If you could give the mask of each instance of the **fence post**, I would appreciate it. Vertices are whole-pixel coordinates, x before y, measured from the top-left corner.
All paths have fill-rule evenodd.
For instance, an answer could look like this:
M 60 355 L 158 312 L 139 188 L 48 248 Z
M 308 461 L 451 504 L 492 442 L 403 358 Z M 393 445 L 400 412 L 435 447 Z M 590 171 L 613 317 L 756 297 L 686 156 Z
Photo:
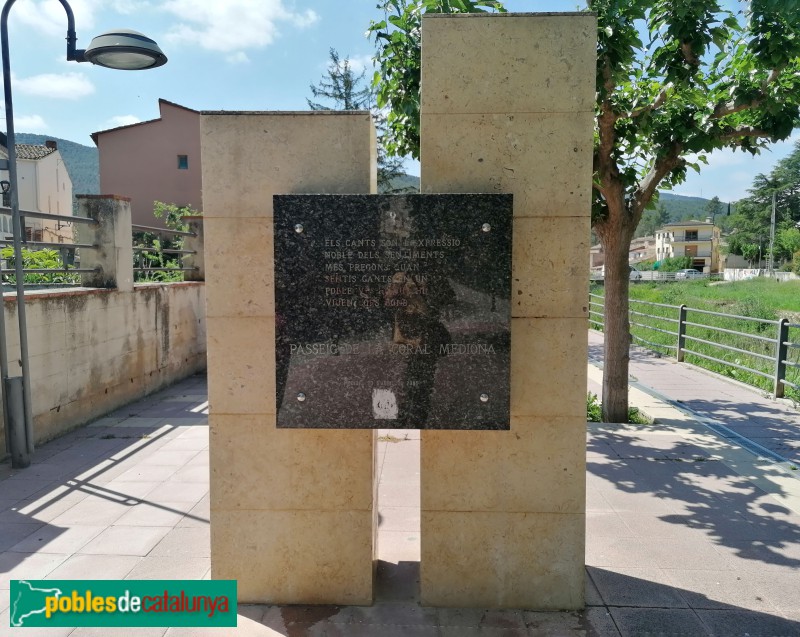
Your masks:
M 181 219 L 188 224 L 188 230 L 196 235 L 185 237 L 184 246 L 185 249 L 194 251 L 194 254 L 187 254 L 183 256 L 183 267 L 190 268 L 196 268 L 192 271 L 188 271 L 184 272 L 184 281 L 205 281 L 204 260 L 204 244 L 203 217 L 199 215 L 195 216 L 185 216 Z
M 789 322 L 787 318 L 782 318 L 778 324 L 778 329 L 776 349 L 775 381 L 774 386 L 774 397 L 779 398 L 784 397 L 785 387 L 782 381 L 786 378 L 786 364 L 785 362 L 788 357 L 788 348 L 787 343 L 789 339 Z
M 678 326 L 678 336 L 676 356 L 678 362 L 684 362 L 685 335 L 685 323 L 687 315 L 687 310 L 686 305 L 682 304 L 679 309 Z
M 78 242 L 98 245 L 96 249 L 81 249 L 81 268 L 97 268 L 96 274 L 82 274 L 82 285 L 88 287 L 115 288 L 121 291 L 133 291 L 133 257 L 130 198 L 113 195 L 76 195 L 79 215 L 95 219 L 98 223 L 93 225 L 79 224 L 77 228 Z

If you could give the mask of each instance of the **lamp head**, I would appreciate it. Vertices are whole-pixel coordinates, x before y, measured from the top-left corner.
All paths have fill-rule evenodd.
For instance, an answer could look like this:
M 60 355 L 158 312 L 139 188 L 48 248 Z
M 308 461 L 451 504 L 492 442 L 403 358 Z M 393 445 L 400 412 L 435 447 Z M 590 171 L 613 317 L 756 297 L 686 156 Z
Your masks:
M 84 60 L 100 66 L 122 70 L 140 70 L 154 68 L 167 63 L 167 58 L 154 40 L 136 31 L 125 29 L 116 29 L 101 34 L 93 38 L 88 48 L 81 53 Z

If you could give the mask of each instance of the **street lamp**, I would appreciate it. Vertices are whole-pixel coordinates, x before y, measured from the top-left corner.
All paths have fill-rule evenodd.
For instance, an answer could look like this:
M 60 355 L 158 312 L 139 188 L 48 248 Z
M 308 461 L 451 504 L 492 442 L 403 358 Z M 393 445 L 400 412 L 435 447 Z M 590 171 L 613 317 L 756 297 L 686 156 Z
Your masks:
M 8 159 L 0 163 L 0 169 L 8 170 L 9 174 L 16 285 L 17 311 L 19 330 L 21 377 L 9 377 L 4 311 L 0 306 L 0 375 L 3 381 L 3 407 L 7 446 L 11 454 L 13 467 L 28 467 L 33 449 L 33 425 L 24 294 L 24 278 L 21 246 L 23 230 L 19 207 L 18 183 L 8 38 L 8 15 L 16 0 L 6 0 L 0 18 L 0 45 L 2 49 L 2 66 L 5 104 Z M 59 0 L 67 15 L 67 61 L 88 62 L 109 68 L 124 70 L 137 70 L 155 68 L 166 63 L 167 59 L 155 41 L 135 31 L 120 29 L 104 33 L 93 39 L 87 49 L 76 49 L 76 37 L 73 12 L 67 0 Z

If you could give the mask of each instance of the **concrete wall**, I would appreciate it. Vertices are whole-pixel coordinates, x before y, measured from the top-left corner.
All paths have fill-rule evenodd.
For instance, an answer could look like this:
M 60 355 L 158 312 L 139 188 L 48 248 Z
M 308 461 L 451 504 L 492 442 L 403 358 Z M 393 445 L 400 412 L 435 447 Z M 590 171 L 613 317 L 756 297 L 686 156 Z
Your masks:
M 92 134 L 99 151 L 101 192 L 117 194 L 131 199 L 132 223 L 142 225 L 163 226 L 163 221 L 152 216 L 154 200 L 181 205 L 189 205 L 202 212 L 201 160 L 199 124 L 199 112 L 159 99 L 160 115 L 159 119 Z M 178 169 L 177 155 L 188 155 L 188 169 Z
M 590 14 L 509 14 L 501 15 L 425 16 L 422 29 L 421 192 L 493 192 L 514 194 L 511 349 L 511 431 L 422 431 L 421 445 L 421 601 L 425 605 L 488 608 L 572 609 L 584 606 L 585 486 L 585 412 L 588 251 L 590 212 L 595 88 L 596 18 Z
M 368 112 L 319 112 L 309 113 L 203 113 L 201 118 L 208 329 L 211 491 L 211 566 L 214 579 L 238 579 L 238 595 L 241 602 L 367 604 L 372 600 L 373 565 L 375 554 L 375 432 L 367 430 L 276 429 L 273 194 L 376 192 L 375 132 Z
M 56 290 L 26 294 L 26 302 L 35 438 L 40 443 L 94 419 L 124 404 L 205 368 L 205 292 L 203 283 L 138 284 L 131 293 L 104 289 Z M 8 293 L 4 300 L 11 376 L 20 375 L 16 297 Z M 0 450 L 4 450 L 4 433 L 0 430 Z

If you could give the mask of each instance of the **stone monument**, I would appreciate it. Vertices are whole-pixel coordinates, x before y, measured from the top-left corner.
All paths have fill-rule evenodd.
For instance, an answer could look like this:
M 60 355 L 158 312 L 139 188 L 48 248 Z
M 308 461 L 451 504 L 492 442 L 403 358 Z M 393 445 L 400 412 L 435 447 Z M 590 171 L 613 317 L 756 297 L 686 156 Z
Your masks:
M 422 428 L 421 600 L 424 605 L 491 608 L 568 609 L 583 607 L 585 523 L 585 414 L 588 253 L 592 166 L 596 18 L 590 13 L 425 16 L 422 31 L 422 194 L 410 197 L 375 197 L 375 133 L 368 113 L 202 113 L 201 124 L 206 250 L 210 424 L 212 577 L 238 579 L 240 602 L 362 604 L 371 603 L 376 535 L 375 427 Z

